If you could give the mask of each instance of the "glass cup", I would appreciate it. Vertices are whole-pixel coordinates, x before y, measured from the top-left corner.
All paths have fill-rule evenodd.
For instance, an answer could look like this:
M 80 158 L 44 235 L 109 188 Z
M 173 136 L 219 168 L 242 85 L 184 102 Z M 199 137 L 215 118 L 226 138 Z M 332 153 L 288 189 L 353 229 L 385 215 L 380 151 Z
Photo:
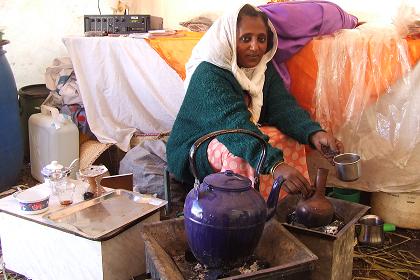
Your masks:
M 56 191 L 59 201 L 60 204 L 65 206 L 69 205 L 73 203 L 73 197 L 75 189 L 75 184 L 70 182 L 65 182 L 62 184 L 56 185 Z

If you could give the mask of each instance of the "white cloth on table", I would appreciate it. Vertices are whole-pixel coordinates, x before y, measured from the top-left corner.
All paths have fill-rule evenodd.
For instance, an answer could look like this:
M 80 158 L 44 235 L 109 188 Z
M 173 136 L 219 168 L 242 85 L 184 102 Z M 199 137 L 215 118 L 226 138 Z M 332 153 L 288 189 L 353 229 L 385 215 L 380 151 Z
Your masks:
M 158 54 L 145 40 L 123 37 L 65 37 L 63 41 L 69 53 L 77 78 L 88 122 L 92 131 L 101 143 L 115 143 L 120 148 L 125 151 L 129 150 L 131 138 L 136 131 L 147 133 L 158 133 L 170 131 L 185 94 L 182 80 L 179 76 Z

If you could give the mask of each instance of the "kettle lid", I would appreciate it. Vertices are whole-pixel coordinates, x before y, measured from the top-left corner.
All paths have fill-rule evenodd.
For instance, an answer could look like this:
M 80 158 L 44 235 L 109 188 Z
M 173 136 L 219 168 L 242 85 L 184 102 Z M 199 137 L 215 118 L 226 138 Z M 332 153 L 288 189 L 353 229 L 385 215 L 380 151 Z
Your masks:
M 239 174 L 234 173 L 232 170 L 225 170 L 227 171 L 211 174 L 204 178 L 204 183 L 216 189 L 224 190 L 229 191 L 244 191 L 250 189 L 252 184 L 251 180 L 248 178 Z

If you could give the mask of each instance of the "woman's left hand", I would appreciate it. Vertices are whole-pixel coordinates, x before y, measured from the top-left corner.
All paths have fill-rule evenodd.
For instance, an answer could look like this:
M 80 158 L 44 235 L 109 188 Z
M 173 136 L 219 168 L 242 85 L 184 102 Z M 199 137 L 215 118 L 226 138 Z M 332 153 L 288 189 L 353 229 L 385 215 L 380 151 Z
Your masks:
M 331 164 L 333 164 L 333 160 L 334 156 L 338 154 L 343 153 L 344 149 L 342 142 L 337 139 L 331 134 L 327 132 L 323 131 L 317 131 L 319 132 L 315 132 L 310 138 L 310 141 L 313 145 L 326 159 L 330 161 Z

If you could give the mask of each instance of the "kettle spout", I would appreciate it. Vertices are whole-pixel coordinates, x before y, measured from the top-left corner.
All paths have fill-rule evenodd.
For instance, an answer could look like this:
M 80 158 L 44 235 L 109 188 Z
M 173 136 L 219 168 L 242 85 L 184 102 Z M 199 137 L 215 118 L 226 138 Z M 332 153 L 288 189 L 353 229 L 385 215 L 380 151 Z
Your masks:
M 282 176 L 279 176 L 274 182 L 270 193 L 267 202 L 267 211 L 268 209 L 266 221 L 270 220 L 274 215 L 277 207 L 280 191 L 281 187 L 285 180 L 284 180 Z

